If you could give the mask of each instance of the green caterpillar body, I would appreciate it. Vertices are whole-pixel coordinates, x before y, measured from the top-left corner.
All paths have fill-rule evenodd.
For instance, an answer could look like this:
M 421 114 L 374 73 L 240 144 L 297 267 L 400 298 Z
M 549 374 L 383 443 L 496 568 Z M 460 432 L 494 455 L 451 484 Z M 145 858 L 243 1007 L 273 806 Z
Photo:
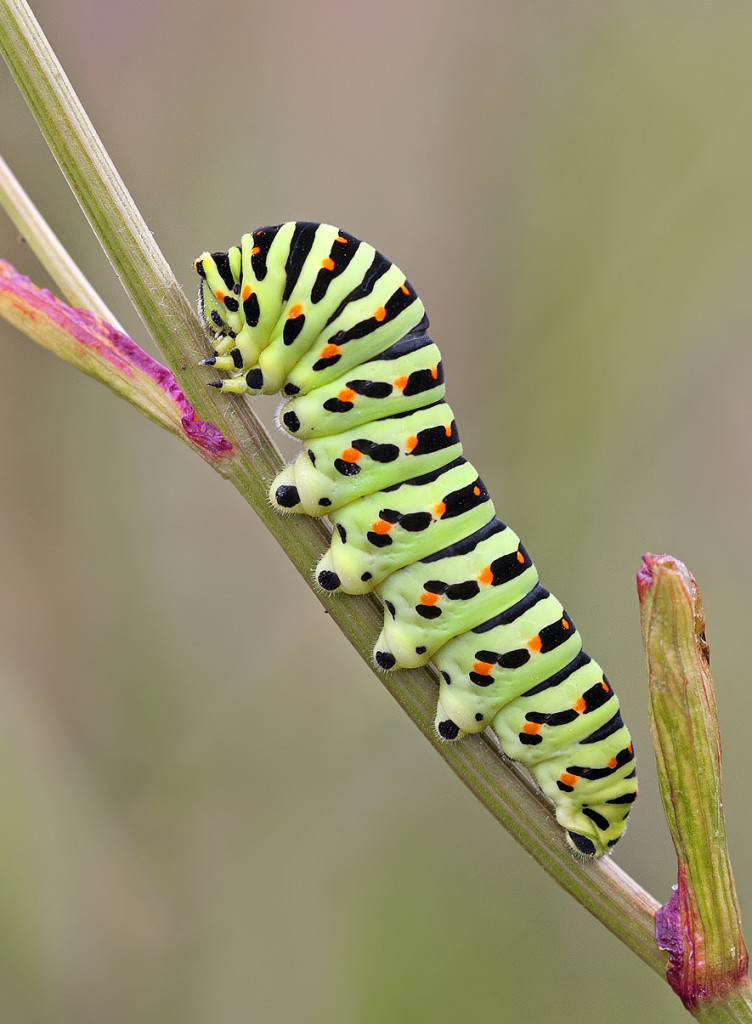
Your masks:
M 226 253 L 204 253 L 194 265 L 200 277 L 199 310 L 214 334 L 214 356 L 204 362 L 232 375 L 211 384 L 231 393 L 282 393 L 289 399 L 280 411 L 280 426 L 305 443 L 302 453 L 273 481 L 269 498 L 282 511 L 329 517 L 334 527 L 331 545 L 315 570 L 322 589 L 359 595 L 375 589 L 385 604 L 385 622 L 374 649 L 375 663 L 383 670 L 435 663 L 441 676 L 436 725 L 439 736 L 448 741 L 491 727 L 507 755 L 525 765 L 553 804 L 571 848 L 588 857 L 602 857 L 620 838 L 637 791 L 632 744 L 615 696 L 600 667 L 583 651 L 579 634 L 558 600 L 542 587 L 532 561 L 514 532 L 497 518 L 487 489 L 463 454 L 453 415 L 445 400 L 440 353 L 430 337 L 424 307 L 403 274 L 371 246 L 332 226 L 290 221 L 255 231 Z

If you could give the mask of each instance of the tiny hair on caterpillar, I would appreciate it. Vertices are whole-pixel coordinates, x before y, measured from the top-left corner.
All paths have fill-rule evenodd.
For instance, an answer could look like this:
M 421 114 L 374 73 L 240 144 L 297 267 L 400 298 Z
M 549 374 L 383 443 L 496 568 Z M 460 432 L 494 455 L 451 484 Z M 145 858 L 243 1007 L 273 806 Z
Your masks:
M 536 568 L 517 535 L 496 516 L 492 500 L 473 466 L 465 458 L 452 412 L 446 401 L 441 355 L 429 334 L 425 308 L 403 273 L 370 245 L 331 225 L 294 221 L 255 230 L 226 252 L 203 253 L 193 264 L 200 277 L 199 310 L 213 335 L 214 355 L 202 362 L 229 376 L 208 383 L 230 394 L 282 394 L 287 400 L 279 414 L 280 427 L 303 442 L 303 451 L 271 484 L 270 500 L 279 511 L 329 517 L 333 527 L 331 544 L 314 573 L 321 589 L 358 595 L 374 590 L 385 605 L 384 625 L 372 654 L 379 669 L 414 668 L 432 661 L 441 675 L 435 729 L 445 742 L 491 728 L 507 756 L 525 766 L 551 802 L 571 849 L 589 859 L 605 855 L 621 837 L 637 790 L 633 747 L 615 695 L 600 666 L 583 651 L 579 632 L 559 601 L 540 584 Z

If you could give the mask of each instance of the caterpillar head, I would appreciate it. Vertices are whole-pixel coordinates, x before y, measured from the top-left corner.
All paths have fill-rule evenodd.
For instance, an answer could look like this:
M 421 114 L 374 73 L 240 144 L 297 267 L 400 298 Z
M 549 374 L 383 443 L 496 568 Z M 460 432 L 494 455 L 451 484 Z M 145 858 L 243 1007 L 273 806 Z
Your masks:
M 240 267 L 239 262 L 240 252 L 235 248 L 226 253 L 213 253 L 205 252 L 195 260 L 193 266 L 200 278 L 198 294 L 198 313 L 216 336 L 232 336 L 243 327 L 243 317 L 238 315 L 240 307 L 237 296 Z

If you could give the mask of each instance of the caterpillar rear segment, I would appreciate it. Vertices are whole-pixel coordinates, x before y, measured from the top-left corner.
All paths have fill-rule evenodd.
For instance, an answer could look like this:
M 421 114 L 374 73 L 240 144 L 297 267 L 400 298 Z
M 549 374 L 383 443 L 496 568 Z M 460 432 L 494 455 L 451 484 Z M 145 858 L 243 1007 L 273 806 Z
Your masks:
M 226 253 L 205 253 L 193 264 L 201 279 L 198 307 L 214 336 L 214 355 L 205 362 L 228 375 L 211 384 L 233 394 L 281 393 L 288 399 L 279 414 L 279 426 L 303 442 L 303 452 L 272 483 L 270 501 L 282 511 L 329 517 L 335 527 L 330 548 L 315 570 L 323 589 L 356 594 L 376 589 L 385 604 L 385 622 L 373 654 L 380 668 L 414 667 L 433 660 L 442 675 L 435 728 L 447 742 L 492 727 L 508 756 L 524 764 L 554 805 L 570 847 L 589 858 L 607 854 L 623 832 L 636 791 L 634 756 L 617 700 L 600 667 L 583 652 L 579 634 L 559 602 L 539 584 L 537 572 L 518 537 L 499 519 L 483 483 L 463 455 L 453 416 L 445 401 L 440 353 L 430 337 L 424 307 L 403 274 L 372 247 L 335 227 L 304 222 L 290 222 L 250 233 Z

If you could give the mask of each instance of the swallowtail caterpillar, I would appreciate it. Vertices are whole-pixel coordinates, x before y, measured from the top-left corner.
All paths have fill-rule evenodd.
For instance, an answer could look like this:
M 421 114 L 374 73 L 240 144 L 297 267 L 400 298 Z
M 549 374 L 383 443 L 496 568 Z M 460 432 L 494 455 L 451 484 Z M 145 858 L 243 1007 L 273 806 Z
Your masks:
M 318 564 L 315 577 L 322 589 L 359 595 L 375 589 L 385 607 L 384 625 L 373 654 L 381 670 L 416 667 L 433 660 L 441 675 L 436 722 L 437 733 L 448 742 L 491 727 L 507 756 L 525 765 L 551 802 L 571 848 L 590 859 L 606 854 L 620 838 L 637 791 L 633 747 L 615 695 L 598 664 L 583 651 L 578 631 L 558 600 L 539 583 L 537 571 L 516 534 L 498 518 L 486 488 L 463 452 L 451 409 L 447 406 L 440 353 L 429 335 L 425 308 L 402 272 L 368 244 L 333 226 L 304 222 L 289 222 L 244 235 L 239 246 L 198 257 L 199 309 L 214 337 L 214 355 L 203 362 L 228 375 L 211 384 L 231 394 L 284 394 L 279 426 L 304 443 L 302 453 L 272 482 L 270 499 L 282 511 L 329 517 L 334 529 L 330 548 Z

